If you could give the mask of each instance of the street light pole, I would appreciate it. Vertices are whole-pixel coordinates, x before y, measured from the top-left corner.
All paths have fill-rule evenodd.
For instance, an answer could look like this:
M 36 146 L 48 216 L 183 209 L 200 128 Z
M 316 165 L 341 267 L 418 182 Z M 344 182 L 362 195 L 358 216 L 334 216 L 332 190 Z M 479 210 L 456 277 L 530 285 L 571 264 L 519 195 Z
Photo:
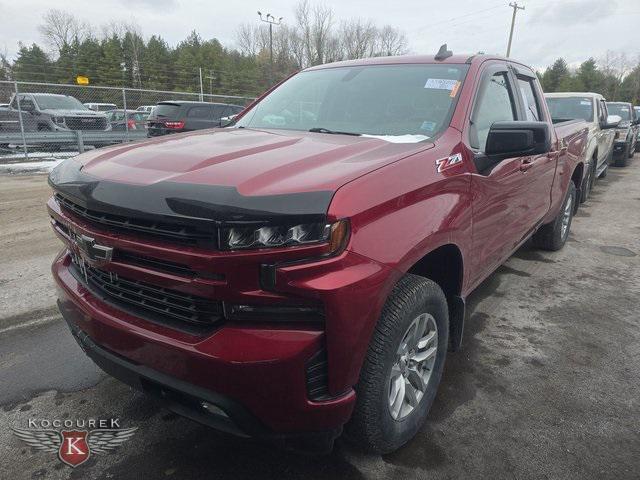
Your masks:
M 259 11 L 257 11 L 261 21 L 269 24 L 269 38 L 270 60 L 270 66 L 269 79 L 271 86 L 273 83 L 273 25 L 280 25 L 283 17 L 277 19 L 272 15 L 268 12 L 263 18 L 263 14 Z

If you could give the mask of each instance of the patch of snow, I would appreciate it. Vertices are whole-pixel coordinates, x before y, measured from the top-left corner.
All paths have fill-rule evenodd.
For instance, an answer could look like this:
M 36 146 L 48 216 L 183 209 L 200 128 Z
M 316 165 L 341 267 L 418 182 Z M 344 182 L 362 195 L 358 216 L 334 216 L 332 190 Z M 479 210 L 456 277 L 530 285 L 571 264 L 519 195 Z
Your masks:
M 14 174 L 37 173 L 48 173 L 56 166 L 65 159 L 58 159 L 53 161 L 42 161 L 24 162 L 0 164 L 0 174 Z

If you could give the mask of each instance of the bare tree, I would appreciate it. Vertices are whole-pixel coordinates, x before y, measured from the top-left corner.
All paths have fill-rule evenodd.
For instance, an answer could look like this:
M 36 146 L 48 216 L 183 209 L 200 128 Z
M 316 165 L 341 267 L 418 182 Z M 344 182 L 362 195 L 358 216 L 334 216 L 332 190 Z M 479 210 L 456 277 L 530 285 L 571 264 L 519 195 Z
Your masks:
M 253 56 L 257 55 L 258 51 L 256 39 L 256 26 L 246 23 L 239 26 L 236 32 L 236 41 L 238 46 L 240 50 L 244 55 Z
M 81 42 L 85 38 L 89 31 L 87 24 L 79 20 L 73 15 L 65 11 L 56 9 L 50 9 L 43 16 L 43 23 L 37 28 L 50 48 L 59 52 L 64 48 L 69 46 L 75 41 Z
M 402 55 L 407 53 L 407 47 L 408 43 L 405 34 L 397 28 L 387 25 L 386 25 L 380 29 L 378 33 L 378 45 L 379 49 L 376 55 L 387 56 Z
M 311 28 L 311 47 L 310 64 L 316 65 L 328 62 L 328 57 L 335 57 L 338 49 L 338 42 L 332 38 L 333 12 L 331 8 L 317 3 L 312 9 L 313 17 Z
M 338 33 L 343 53 L 344 59 L 356 59 L 374 55 L 375 51 L 378 32 L 374 24 L 370 21 L 366 21 L 356 18 L 342 23 Z

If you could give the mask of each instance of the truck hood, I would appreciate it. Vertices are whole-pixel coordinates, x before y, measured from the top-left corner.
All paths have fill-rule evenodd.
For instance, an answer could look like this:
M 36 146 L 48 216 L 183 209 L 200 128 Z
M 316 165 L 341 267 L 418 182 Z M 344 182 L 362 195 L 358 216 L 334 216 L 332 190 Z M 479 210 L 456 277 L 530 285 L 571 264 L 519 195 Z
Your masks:
M 139 216 L 178 216 L 219 221 L 274 221 L 284 215 L 324 218 L 333 195 L 338 188 L 359 176 L 422 150 L 433 148 L 432 142 L 396 143 L 377 138 L 276 130 L 216 129 L 168 136 L 133 145 L 125 145 L 93 151 L 64 162 L 50 174 L 50 183 L 57 192 L 73 199 L 83 207 L 110 213 L 134 212 Z
M 90 110 L 61 109 L 45 109 L 40 112 L 50 115 L 55 116 L 65 116 L 88 117 L 107 117 L 104 113 L 97 112 Z

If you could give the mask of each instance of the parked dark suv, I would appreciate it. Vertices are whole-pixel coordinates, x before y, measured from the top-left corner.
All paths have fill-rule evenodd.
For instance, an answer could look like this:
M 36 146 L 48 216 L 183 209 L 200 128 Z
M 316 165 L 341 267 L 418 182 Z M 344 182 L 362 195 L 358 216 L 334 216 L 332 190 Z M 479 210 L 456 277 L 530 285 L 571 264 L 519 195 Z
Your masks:
M 622 118 L 616 130 L 614 141 L 613 159 L 615 166 L 623 167 L 628 165 L 630 157 L 632 158 L 636 150 L 636 145 L 638 134 L 638 126 L 640 119 L 635 112 L 631 103 L 621 102 L 607 102 L 607 108 L 610 115 L 616 115 Z
M 217 127 L 221 127 L 221 118 L 236 114 L 245 108 L 241 106 L 218 103 L 199 102 L 191 101 L 165 101 L 159 102 L 147 120 L 148 136 L 157 136 L 166 134 L 196 130 Z

